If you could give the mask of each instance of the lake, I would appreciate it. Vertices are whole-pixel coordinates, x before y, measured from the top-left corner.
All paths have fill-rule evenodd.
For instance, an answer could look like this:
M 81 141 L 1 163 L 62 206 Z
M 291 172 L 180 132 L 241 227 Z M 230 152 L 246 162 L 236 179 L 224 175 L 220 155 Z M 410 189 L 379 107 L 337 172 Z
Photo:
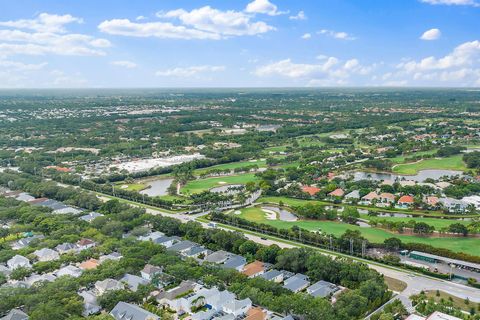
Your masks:
M 365 180 L 377 180 L 375 181 L 390 180 L 394 181 L 397 180 L 413 180 L 419 182 L 423 182 L 429 178 L 437 180 L 444 176 L 452 176 L 461 175 L 464 173 L 462 171 L 450 170 L 443 170 L 429 169 L 420 171 L 415 175 L 401 175 L 390 173 L 372 173 L 359 171 L 353 172 L 354 181 Z
M 161 178 L 163 179 L 158 179 L 149 181 L 145 181 L 145 182 L 149 187 L 139 192 L 143 194 L 150 196 L 161 196 L 168 195 L 167 191 L 169 187 L 174 180 L 173 178 Z

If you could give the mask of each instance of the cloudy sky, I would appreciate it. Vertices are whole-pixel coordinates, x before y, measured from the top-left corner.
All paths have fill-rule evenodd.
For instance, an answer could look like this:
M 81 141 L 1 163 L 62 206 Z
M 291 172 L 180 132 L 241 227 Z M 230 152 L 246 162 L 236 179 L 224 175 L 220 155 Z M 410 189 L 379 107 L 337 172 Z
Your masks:
M 0 0 L 0 87 L 54 87 L 250 87 L 385 86 L 405 86 L 480 87 L 480 0 L 220 0 L 216 1 L 196 0 L 108 0 L 56 1 L 52 0 L 14 1 Z

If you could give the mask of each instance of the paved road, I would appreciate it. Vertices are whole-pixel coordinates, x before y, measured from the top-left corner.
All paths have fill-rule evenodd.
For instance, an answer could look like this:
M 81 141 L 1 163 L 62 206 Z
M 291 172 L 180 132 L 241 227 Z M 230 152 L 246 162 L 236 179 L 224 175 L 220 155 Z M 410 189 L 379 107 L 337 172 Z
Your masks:
M 433 291 L 438 290 L 446 292 L 463 299 L 469 298 L 473 302 L 480 302 L 480 289 L 476 289 L 468 286 L 448 281 L 428 277 L 423 275 L 410 272 L 399 269 L 393 269 L 366 262 L 371 268 L 386 276 L 403 281 L 407 284 L 407 288 L 397 296 L 407 304 L 408 298 L 413 294 L 417 294 L 421 291 Z M 176 213 L 167 213 L 159 210 L 147 208 L 146 211 L 153 215 L 162 215 L 178 219 L 185 223 L 207 214 L 209 212 L 204 212 L 192 215 L 188 215 Z M 251 240 L 264 245 L 270 245 L 275 244 L 282 248 L 289 248 L 298 247 L 297 245 L 285 243 L 274 239 L 262 239 L 258 236 L 246 233 L 245 236 Z M 212 228 L 206 222 L 196 221 L 206 228 Z M 227 230 L 227 228 L 220 228 Z

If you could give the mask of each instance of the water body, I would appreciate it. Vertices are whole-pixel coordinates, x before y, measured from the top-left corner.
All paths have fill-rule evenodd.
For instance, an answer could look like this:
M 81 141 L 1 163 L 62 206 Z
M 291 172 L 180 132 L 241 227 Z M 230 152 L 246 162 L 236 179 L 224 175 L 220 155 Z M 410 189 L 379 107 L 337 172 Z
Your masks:
M 444 176 L 452 177 L 453 176 L 461 175 L 464 173 L 462 171 L 450 170 L 442 170 L 430 169 L 428 170 L 423 170 L 419 171 L 416 175 L 401 175 L 390 173 L 372 173 L 359 171 L 353 172 L 354 181 L 365 180 L 377 180 L 375 181 L 390 180 L 394 181 L 397 180 L 411 180 L 419 182 L 423 182 L 429 178 L 437 180 Z
M 283 221 L 293 222 L 298 220 L 298 219 L 294 214 L 289 211 L 282 208 L 270 206 L 263 206 L 260 208 L 267 210 L 273 211 L 279 214 L 279 219 Z
M 162 178 L 164 179 L 160 179 L 148 181 L 145 183 L 149 186 L 148 188 L 141 191 L 139 193 L 144 194 L 150 196 L 161 196 L 168 195 L 167 191 L 169 187 L 174 180 L 173 178 Z

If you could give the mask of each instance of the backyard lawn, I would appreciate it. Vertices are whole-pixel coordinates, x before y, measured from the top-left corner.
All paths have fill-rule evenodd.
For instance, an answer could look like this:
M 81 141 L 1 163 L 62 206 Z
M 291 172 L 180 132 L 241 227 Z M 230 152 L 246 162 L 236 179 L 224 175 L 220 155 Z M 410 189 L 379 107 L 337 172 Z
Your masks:
M 437 158 L 433 159 L 420 160 L 420 161 L 412 163 L 394 165 L 393 172 L 399 174 L 408 175 L 412 175 L 416 174 L 421 170 L 431 169 L 446 170 L 455 170 L 462 171 L 466 170 L 465 164 L 462 159 L 463 155 L 457 155 L 449 157 L 438 159 Z
M 228 176 L 214 177 L 189 181 L 186 185 L 181 188 L 181 194 L 189 194 L 200 193 L 207 190 L 224 185 L 239 184 L 245 184 L 249 182 L 256 182 L 258 179 L 254 173 L 248 173 L 244 174 L 234 175 Z

